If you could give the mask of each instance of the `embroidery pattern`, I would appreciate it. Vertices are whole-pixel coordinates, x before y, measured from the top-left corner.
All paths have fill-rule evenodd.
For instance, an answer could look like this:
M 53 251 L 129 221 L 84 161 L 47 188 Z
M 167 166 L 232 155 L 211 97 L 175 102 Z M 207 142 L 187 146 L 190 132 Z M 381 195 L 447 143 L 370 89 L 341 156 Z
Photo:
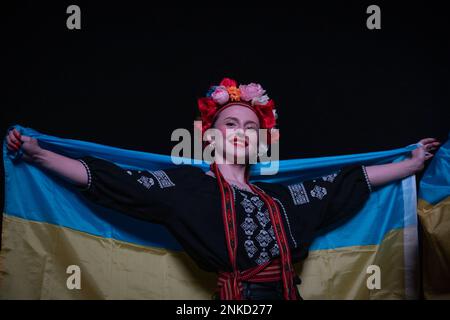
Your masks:
M 334 174 L 330 174 L 322 177 L 323 181 L 332 182 L 333 182 L 338 174 L 336 173 L 332 173 Z
M 251 236 L 258 227 L 254 221 L 251 217 L 246 217 L 244 221 L 241 225 L 242 228 L 247 236 Z
M 253 241 L 251 240 L 246 240 L 244 244 L 247 254 L 250 258 L 253 258 L 254 254 L 258 251 L 257 247 L 255 246 Z
M 88 176 L 88 180 L 86 188 L 83 189 L 85 190 L 89 190 L 92 184 L 92 177 L 89 166 L 87 164 L 84 160 L 80 159 L 78 159 L 82 164 L 85 168 Z
M 266 226 L 270 221 L 269 213 L 268 213 L 267 209 L 263 212 L 259 211 L 256 216 L 259 222 L 262 227 L 266 227 Z
M 303 184 L 304 183 L 301 183 L 297 184 L 289 185 L 288 187 L 290 191 L 292 199 L 293 199 L 295 205 L 299 205 L 304 204 L 309 202 L 309 199 L 305 188 Z
M 275 198 L 273 199 L 278 202 L 282 209 L 285 217 L 289 232 L 289 234 L 293 242 L 295 248 L 297 248 L 297 243 L 292 233 L 291 227 L 290 223 L 289 218 L 283 204 L 282 203 L 279 199 Z M 270 230 L 269 229 L 269 234 L 271 230 L 273 234 L 273 231 L 272 226 Z M 275 240 L 275 236 L 274 234 L 274 238 Z
M 246 190 L 240 190 L 239 188 L 232 188 L 234 196 L 237 194 L 243 198 L 240 200 L 235 198 L 242 208 L 246 216 L 240 226 L 244 232 L 247 238 L 243 244 L 246 253 L 249 258 L 254 260 L 258 265 L 263 264 L 270 260 L 271 256 L 278 256 L 280 253 L 278 246 L 276 242 L 276 238 L 273 227 L 271 223 L 270 216 L 267 208 L 265 208 L 264 203 L 259 196 Z M 269 249 L 269 245 L 273 243 L 275 244 Z
M 267 231 L 263 229 L 259 233 L 256 237 L 256 239 L 261 247 L 267 247 L 273 239 L 272 239 Z
M 153 179 L 146 176 L 141 176 L 137 181 L 141 184 L 146 188 L 149 189 L 154 185 L 154 181 Z
M 266 251 L 262 251 L 264 252 L 261 252 L 259 257 L 257 258 L 259 259 L 256 259 L 257 264 L 260 265 L 266 263 L 268 260 L 269 262 L 269 256 L 267 252 Z
M 322 200 L 327 193 L 327 192 L 326 188 L 322 187 L 321 187 L 318 185 L 316 185 L 311 191 L 311 196 L 320 199 L 318 200 Z
M 175 184 L 174 184 L 164 170 L 157 170 L 155 171 L 149 171 L 156 179 L 158 181 L 160 188 L 165 188 L 175 186 Z
M 270 250 L 270 252 L 272 256 L 276 256 L 279 255 L 279 248 L 276 242 L 273 247 Z
M 366 168 L 363 164 L 362 167 L 365 178 L 369 191 L 370 192 L 372 192 L 372 186 L 369 179 L 366 169 Z

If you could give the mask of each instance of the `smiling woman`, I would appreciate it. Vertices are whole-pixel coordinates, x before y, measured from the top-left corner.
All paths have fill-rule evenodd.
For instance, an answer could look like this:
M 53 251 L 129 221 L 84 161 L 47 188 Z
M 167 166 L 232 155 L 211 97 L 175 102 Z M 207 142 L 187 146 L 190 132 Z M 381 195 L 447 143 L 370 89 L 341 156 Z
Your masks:
M 373 188 L 411 175 L 423 168 L 424 162 L 432 156 L 431 151 L 437 149 L 439 144 L 435 139 L 422 139 L 420 147 L 413 151 L 411 158 L 397 163 L 369 166 L 355 164 L 345 166 L 324 176 L 304 181 L 295 181 L 286 186 L 278 183 L 258 182 L 250 183 L 250 156 L 262 141 L 247 139 L 247 133 L 266 128 L 270 137 L 276 124 L 274 104 L 259 84 L 239 85 L 233 80 L 225 77 L 218 86 L 211 87 L 206 97 L 200 98 L 198 102 L 202 123 L 202 131 L 208 138 L 210 129 L 220 132 L 221 139 L 207 139 L 207 143 L 214 146 L 215 152 L 209 171 L 205 173 L 202 169 L 188 165 L 162 170 L 147 171 L 124 169 L 109 161 L 89 156 L 72 159 L 42 148 L 37 140 L 13 130 L 7 135 L 7 145 L 10 152 L 21 151 L 25 160 L 30 161 L 66 179 L 79 187 L 79 191 L 88 199 L 102 206 L 113 209 L 138 219 L 163 224 L 168 228 L 199 267 L 218 274 L 216 299 L 276 299 L 297 300 L 301 298 L 297 285 L 301 282 L 292 264 L 306 259 L 312 240 L 319 234 L 354 216 L 368 200 Z

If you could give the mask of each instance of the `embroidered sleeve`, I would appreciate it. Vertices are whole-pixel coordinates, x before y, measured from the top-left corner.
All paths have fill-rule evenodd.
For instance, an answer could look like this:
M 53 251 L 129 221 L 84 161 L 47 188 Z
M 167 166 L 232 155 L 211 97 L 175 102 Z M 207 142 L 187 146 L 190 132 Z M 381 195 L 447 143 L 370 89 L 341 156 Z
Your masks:
M 335 226 L 338 223 L 350 218 L 360 210 L 369 197 L 372 188 L 364 166 L 360 165 L 352 165 L 318 178 L 289 185 L 288 187 L 294 208 L 300 213 L 309 215 L 308 219 L 316 224 L 316 229 L 322 229 Z M 312 214 L 314 217 L 310 219 Z
M 322 217 L 318 229 L 327 229 L 332 228 L 352 217 L 360 211 L 369 197 L 371 192 L 371 186 L 366 173 L 364 165 L 352 165 L 342 169 L 330 186 L 330 194 L 326 204 L 321 214 Z
M 102 159 L 91 157 L 84 157 L 78 160 L 85 166 L 88 176 L 88 185 L 84 188 L 80 188 L 81 193 L 93 202 L 120 212 L 127 214 L 136 218 L 159 223 L 166 222 L 170 217 L 173 210 L 173 205 L 178 189 L 176 183 L 179 175 L 175 169 L 148 171 L 144 170 L 135 170 L 125 169 L 111 162 Z

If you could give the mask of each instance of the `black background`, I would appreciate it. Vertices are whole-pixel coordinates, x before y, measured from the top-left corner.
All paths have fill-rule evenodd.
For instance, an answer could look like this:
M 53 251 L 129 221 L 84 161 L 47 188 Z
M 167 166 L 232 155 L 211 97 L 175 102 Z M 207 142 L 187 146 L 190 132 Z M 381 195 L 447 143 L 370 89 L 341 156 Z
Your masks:
M 3 23 L 2 73 L 4 93 L 1 111 L 4 126 L 17 123 L 51 135 L 92 141 L 127 148 L 158 153 L 169 154 L 173 144 L 170 140 L 171 131 L 178 127 L 190 128 L 197 113 L 196 98 L 205 94 L 210 84 L 217 84 L 224 76 L 235 77 L 240 83 L 260 82 L 276 102 L 282 138 L 281 159 L 374 151 L 399 147 L 415 142 L 422 137 L 431 136 L 445 140 L 450 127 L 448 123 L 449 95 L 449 20 L 443 7 L 426 3 L 380 4 L 382 30 L 366 29 L 367 4 L 329 3 L 325 2 L 297 7 L 266 7 L 256 4 L 252 7 L 228 4 L 221 7 L 153 7 L 131 2 L 119 4 L 103 3 L 80 3 L 82 30 L 66 29 L 66 7 L 74 2 L 20 2 L 3 10 Z
M 140 2 L 125 1 L 120 4 L 104 2 L 57 1 L 51 3 L 40 1 L 17 1 L 1 8 L 1 75 L 3 79 L 1 101 L 1 130 L 5 133 L 8 125 L 19 124 L 55 136 L 85 140 L 131 149 L 169 155 L 174 143 L 170 141 L 171 132 L 177 128 L 192 128 L 192 122 L 197 114 L 196 99 L 205 94 L 209 86 L 217 83 L 225 76 L 235 78 L 241 83 L 259 82 L 277 104 L 281 137 L 281 159 L 301 158 L 385 150 L 405 146 L 425 137 L 435 137 L 445 142 L 449 129 L 449 19 L 443 6 L 432 2 L 382 2 L 318 1 L 311 5 L 269 7 L 256 3 L 245 6 L 239 2 L 224 2 L 214 7 L 178 6 L 167 1 L 167 7 L 145 6 Z M 66 26 L 66 7 L 74 3 L 81 7 L 81 30 L 68 30 Z M 381 30 L 369 30 L 366 26 L 366 7 L 375 3 L 381 7 Z

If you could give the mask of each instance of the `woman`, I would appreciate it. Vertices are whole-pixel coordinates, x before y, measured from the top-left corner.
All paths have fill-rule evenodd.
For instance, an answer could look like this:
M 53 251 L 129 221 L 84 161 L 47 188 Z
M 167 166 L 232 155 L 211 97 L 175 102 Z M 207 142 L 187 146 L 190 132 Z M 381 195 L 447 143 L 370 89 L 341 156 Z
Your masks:
M 218 273 L 217 299 L 302 299 L 296 287 L 301 282 L 293 267 L 293 263 L 306 259 L 309 245 L 318 232 L 331 228 L 351 217 L 363 206 L 373 188 L 416 173 L 424 167 L 424 162 L 434 156 L 429 152 L 438 148 L 439 142 L 431 138 L 420 140 L 421 147 L 414 150 L 410 158 L 401 162 L 374 166 L 350 165 L 326 176 L 285 186 L 280 184 L 259 182 L 249 184 L 249 168 L 260 144 L 265 146 L 265 141 L 254 140 L 256 130 L 265 129 L 269 132 L 268 145 L 276 139 L 275 134 L 276 115 L 273 102 L 259 84 L 239 85 L 234 80 L 226 78 L 217 86 L 211 87 L 206 97 L 198 99 L 203 131 L 209 148 L 214 150 L 214 159 L 208 172 L 193 166 L 185 165 L 165 170 L 150 171 L 126 170 L 110 162 L 89 156 L 78 159 L 72 159 L 41 148 L 36 140 L 12 130 L 6 137 L 8 148 L 11 152 L 22 150 L 24 159 L 63 177 L 79 187 L 81 193 L 96 203 L 119 211 L 139 219 L 164 224 L 172 233 L 200 268 Z

